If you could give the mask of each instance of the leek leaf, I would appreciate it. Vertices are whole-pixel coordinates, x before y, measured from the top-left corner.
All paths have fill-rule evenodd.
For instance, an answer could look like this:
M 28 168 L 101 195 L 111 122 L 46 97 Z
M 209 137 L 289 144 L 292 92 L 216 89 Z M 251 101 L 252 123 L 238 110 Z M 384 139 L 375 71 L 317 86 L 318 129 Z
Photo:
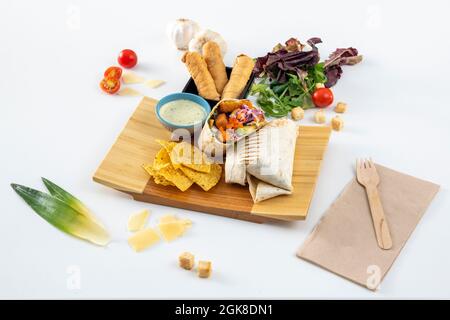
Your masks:
M 63 189 L 54 183 L 47 179 L 42 177 L 42 180 L 51 195 L 59 199 L 64 202 L 75 210 L 100 224 L 100 223 L 97 219 L 84 204 L 78 199 L 74 196 Z
M 11 184 L 13 189 L 38 215 L 57 228 L 64 232 L 91 242 L 98 245 L 106 245 L 109 241 L 109 235 L 105 229 L 87 216 L 79 212 L 69 205 L 60 199 L 53 196 L 28 187 L 16 184 Z

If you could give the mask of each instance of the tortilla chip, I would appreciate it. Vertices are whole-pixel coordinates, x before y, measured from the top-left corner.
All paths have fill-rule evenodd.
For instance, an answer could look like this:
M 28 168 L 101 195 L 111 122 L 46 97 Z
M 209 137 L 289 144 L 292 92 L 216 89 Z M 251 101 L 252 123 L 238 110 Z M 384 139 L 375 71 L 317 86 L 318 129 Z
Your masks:
M 184 192 L 185 191 L 193 184 L 193 181 L 186 176 L 180 169 L 176 169 L 171 165 L 166 167 L 165 167 L 158 171 L 158 174 L 162 176 L 167 180 L 171 182 L 179 189 Z
M 169 155 L 164 148 L 163 148 L 159 150 L 154 159 L 153 164 L 153 169 L 154 171 L 158 171 L 162 169 L 171 165 L 170 157 Z
M 153 177 L 155 183 L 158 184 L 165 186 L 176 186 L 171 182 L 169 181 L 158 173 L 158 171 L 154 170 L 152 165 L 146 164 L 148 165 L 144 165 L 143 167 L 148 174 L 152 177 Z
M 218 183 L 221 177 L 222 169 L 220 165 L 212 163 L 199 149 L 189 143 L 185 142 L 178 143 L 172 141 L 156 140 L 162 147 L 155 156 L 152 166 L 148 165 L 144 165 L 144 169 L 154 178 L 155 183 L 166 186 L 171 185 L 175 186 L 182 191 L 187 190 L 194 182 L 207 192 Z
M 172 150 L 179 144 L 177 142 L 160 140 L 156 140 L 167 152 L 170 158 L 170 160 L 174 168 L 179 169 L 181 165 L 180 163 L 176 162 L 173 161 L 170 155 L 171 155 Z
M 158 184 L 165 186 L 175 186 L 175 184 L 165 178 L 165 177 L 161 175 L 157 175 L 155 176 L 154 177 L 154 181 L 157 185 Z
M 211 170 L 211 163 L 205 155 L 196 147 L 189 143 L 185 142 L 182 142 L 175 145 L 170 152 L 170 157 L 173 165 L 178 168 L 182 165 L 196 171 L 205 173 L 209 173 Z
M 193 183 L 182 171 L 173 167 L 170 161 L 170 157 L 168 153 L 165 148 L 161 148 L 155 157 L 152 168 L 144 167 L 148 173 L 154 177 L 155 183 L 163 185 L 174 185 L 182 191 L 187 190 Z
M 168 141 L 164 140 L 156 139 L 156 142 L 159 144 L 170 154 L 171 150 L 179 143 L 172 141 Z
M 222 167 L 218 164 L 214 163 L 210 165 L 210 173 L 199 172 L 192 169 L 188 167 L 182 166 L 180 169 L 186 176 L 198 185 L 205 191 L 209 190 L 217 184 L 220 180 L 222 172 Z

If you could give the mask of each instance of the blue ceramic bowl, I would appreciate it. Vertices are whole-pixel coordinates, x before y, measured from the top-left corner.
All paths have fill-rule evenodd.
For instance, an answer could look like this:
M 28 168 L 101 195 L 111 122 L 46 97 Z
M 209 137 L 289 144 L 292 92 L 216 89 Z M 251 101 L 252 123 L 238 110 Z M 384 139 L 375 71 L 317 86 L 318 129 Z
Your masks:
M 197 95 L 188 93 L 176 93 L 165 96 L 157 103 L 155 112 L 158 119 L 162 125 L 166 128 L 171 131 L 178 129 L 186 129 L 192 134 L 196 128 L 202 128 L 204 124 L 206 119 L 211 112 L 211 108 L 208 102 L 203 98 Z M 164 119 L 160 115 L 160 111 L 161 107 L 167 103 L 176 100 L 189 100 L 194 102 L 201 106 L 205 112 L 205 116 L 201 122 L 191 125 L 180 125 L 172 123 Z

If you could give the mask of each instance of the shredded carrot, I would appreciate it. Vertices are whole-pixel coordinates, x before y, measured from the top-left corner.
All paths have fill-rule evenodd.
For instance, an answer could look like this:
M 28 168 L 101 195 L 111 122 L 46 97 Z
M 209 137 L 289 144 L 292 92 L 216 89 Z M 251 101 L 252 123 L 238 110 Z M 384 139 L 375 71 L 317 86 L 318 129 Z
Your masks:
M 229 118 L 229 120 L 227 124 L 227 129 L 234 129 L 243 127 L 243 123 L 238 120 L 239 119 L 233 118 Z

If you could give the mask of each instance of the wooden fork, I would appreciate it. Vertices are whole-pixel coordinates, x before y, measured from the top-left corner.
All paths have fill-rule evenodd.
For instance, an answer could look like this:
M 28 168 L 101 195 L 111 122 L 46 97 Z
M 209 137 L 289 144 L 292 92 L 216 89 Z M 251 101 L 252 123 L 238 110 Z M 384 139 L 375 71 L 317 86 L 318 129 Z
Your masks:
M 365 188 L 369 203 L 376 237 L 379 247 L 386 250 L 392 248 L 392 241 L 389 229 L 379 195 L 377 187 L 379 183 L 379 177 L 374 164 L 372 160 L 360 160 L 358 159 L 356 163 L 356 171 L 357 181 Z

